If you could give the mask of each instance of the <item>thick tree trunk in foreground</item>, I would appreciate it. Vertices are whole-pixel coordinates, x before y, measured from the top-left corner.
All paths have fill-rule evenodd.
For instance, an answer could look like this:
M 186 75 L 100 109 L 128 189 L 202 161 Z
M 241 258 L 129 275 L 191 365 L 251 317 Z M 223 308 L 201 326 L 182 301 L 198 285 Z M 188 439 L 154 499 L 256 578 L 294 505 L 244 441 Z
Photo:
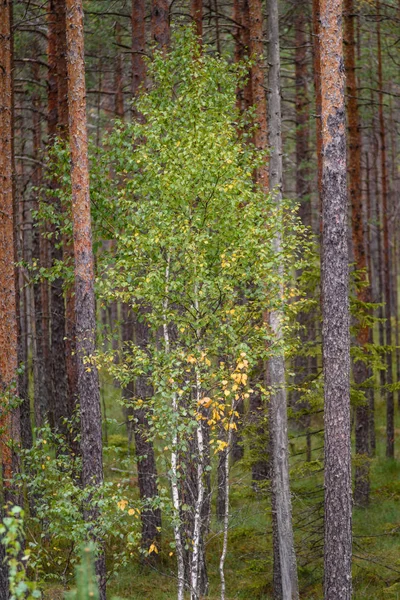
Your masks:
M 169 5 L 169 0 L 152 0 L 151 25 L 151 39 L 156 42 L 157 47 L 161 49 L 167 49 L 170 43 Z
M 350 600 L 352 587 L 351 574 L 352 541 L 351 522 L 351 508 L 352 502 L 351 481 L 350 404 L 350 351 L 348 275 L 347 200 L 346 137 L 342 32 L 342 2 L 338 0 L 320 0 L 321 22 L 320 34 L 321 68 L 323 168 L 322 191 L 323 224 L 322 247 L 323 362 L 324 375 L 325 429 L 325 533 L 324 566 L 324 600 Z
M 378 63 L 378 99 L 381 175 L 382 211 L 383 239 L 384 285 L 386 346 L 392 346 L 392 314 L 390 248 L 389 236 L 388 193 L 388 179 L 386 157 L 386 136 L 383 105 L 383 81 L 380 18 L 380 2 L 377 0 L 377 41 Z M 395 434 L 394 425 L 394 395 L 390 387 L 393 383 L 393 369 L 392 352 L 389 350 L 386 354 L 386 384 L 388 388 L 386 391 L 386 456 L 389 458 L 394 458 L 394 438 Z
M 93 257 L 90 207 L 86 115 L 83 19 L 82 4 L 80 0 L 67 0 L 67 52 L 70 148 L 72 165 L 71 171 L 73 234 L 75 265 L 76 342 L 78 369 L 78 389 L 81 412 L 82 481 L 84 486 L 100 486 L 103 481 L 102 448 L 102 430 L 99 385 L 97 369 L 91 362 L 95 349 L 96 321 L 94 287 L 94 262 Z M 100 553 L 96 563 L 96 571 L 99 579 L 101 600 L 106 600 L 106 577 L 104 552 L 100 546 Z M 97 510 L 86 510 L 86 518 L 90 521 L 96 520 L 98 514 Z
M 285 376 L 285 360 L 282 353 L 270 357 L 268 364 L 271 393 L 269 413 L 272 460 L 272 493 L 274 497 L 273 506 L 275 510 L 275 537 L 278 547 L 281 584 L 279 588 L 284 600 L 295 600 L 299 598 L 297 572 L 292 523 L 292 514 L 289 478 L 288 447 L 287 398 Z M 282 198 L 282 159 L 280 75 L 279 13 L 277 0 L 268 0 L 268 49 L 269 77 L 268 114 L 270 155 L 269 170 L 269 180 L 270 190 L 275 202 L 279 205 Z M 272 310 L 269 316 L 270 329 L 278 343 L 282 340 L 281 315 L 278 310 Z M 281 235 L 278 231 L 274 240 L 274 248 L 277 254 L 282 253 L 282 242 Z

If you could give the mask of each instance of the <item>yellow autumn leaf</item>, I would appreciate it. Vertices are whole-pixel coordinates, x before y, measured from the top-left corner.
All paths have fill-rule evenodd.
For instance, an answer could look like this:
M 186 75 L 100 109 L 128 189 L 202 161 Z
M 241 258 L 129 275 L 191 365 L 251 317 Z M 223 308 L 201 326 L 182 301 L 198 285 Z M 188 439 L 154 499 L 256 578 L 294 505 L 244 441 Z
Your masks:
M 154 552 L 154 553 L 158 554 L 159 551 L 158 550 L 157 546 L 153 543 L 152 543 L 149 548 L 148 553 L 150 554 Z

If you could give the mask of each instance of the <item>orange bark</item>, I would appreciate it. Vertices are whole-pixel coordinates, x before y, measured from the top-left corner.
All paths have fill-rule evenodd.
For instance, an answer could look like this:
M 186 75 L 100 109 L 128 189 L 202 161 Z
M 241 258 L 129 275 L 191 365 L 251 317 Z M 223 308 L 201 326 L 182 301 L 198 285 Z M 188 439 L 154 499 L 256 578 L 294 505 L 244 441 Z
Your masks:
M 10 442 L 19 444 L 19 410 L 10 408 L 10 401 L 17 392 L 17 377 L 18 355 L 17 326 L 16 281 L 14 246 L 14 217 L 13 168 L 13 102 L 12 79 L 12 5 L 10 0 L 5 0 L 0 3 L 0 163 L 0 349 L 0 392 L 1 396 L 0 415 L 0 441 L 4 486 L 9 489 L 12 475 L 15 468 L 14 457 Z

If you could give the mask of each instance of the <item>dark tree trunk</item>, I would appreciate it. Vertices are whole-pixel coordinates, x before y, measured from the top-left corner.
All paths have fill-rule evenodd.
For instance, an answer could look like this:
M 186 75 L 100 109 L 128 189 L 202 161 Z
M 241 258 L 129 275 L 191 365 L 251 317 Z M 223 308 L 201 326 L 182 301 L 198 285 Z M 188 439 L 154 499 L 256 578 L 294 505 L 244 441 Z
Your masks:
M 384 290 L 385 312 L 386 346 L 392 346 L 392 321 L 391 278 L 390 254 L 388 202 L 388 179 L 386 157 L 386 136 L 383 106 L 383 81 L 380 20 L 381 21 L 380 9 L 380 0 L 377 1 L 377 36 L 378 70 L 378 103 L 381 170 L 382 215 L 383 235 Z M 393 383 L 393 372 L 392 353 L 390 349 L 386 354 L 386 382 L 387 386 L 386 393 L 386 456 L 389 458 L 394 458 L 394 398 L 393 390 L 389 388 Z
M 371 289 L 368 281 L 367 268 L 366 245 L 364 234 L 362 197 L 361 162 L 361 137 L 356 74 L 355 40 L 354 29 L 354 0 L 344 0 L 344 57 L 346 73 L 347 114 L 349 149 L 348 174 L 349 188 L 349 195 L 352 211 L 352 228 L 353 250 L 356 268 L 360 273 L 363 285 L 357 288 L 357 298 L 360 303 L 371 303 Z M 358 460 L 355 471 L 355 480 L 354 499 L 356 503 L 365 507 L 369 502 L 370 477 L 369 473 L 369 384 L 365 383 L 372 377 L 371 370 L 364 360 L 356 360 L 353 364 L 353 370 L 354 382 L 359 389 L 366 392 L 365 404 L 356 407 L 355 441 Z M 370 338 L 368 326 L 360 324 L 357 339 L 357 345 L 366 352 L 368 343 Z
M 322 230 L 322 210 L 321 206 L 322 186 L 322 132 L 321 109 L 321 68 L 320 31 L 320 0 L 312 0 L 312 15 L 313 47 L 313 61 L 314 83 L 316 121 L 315 119 L 316 134 L 317 173 L 318 173 L 317 183 L 319 200 L 320 216 L 319 229 Z
M 146 69 L 144 60 L 145 44 L 145 4 L 144 0 L 132 0 L 132 93 L 133 97 L 137 96 L 140 86 L 144 83 L 145 79 Z
M 102 446 L 102 424 L 98 372 L 91 359 L 95 352 L 96 322 L 94 287 L 94 267 L 90 207 L 86 112 L 86 99 L 84 52 L 83 13 L 81 0 L 67 0 L 66 5 L 69 121 L 69 128 L 71 159 L 72 213 L 74 254 L 76 343 L 78 374 L 77 386 L 81 412 L 81 432 L 82 482 L 84 486 L 101 486 L 103 481 Z M 101 540 L 96 540 L 100 544 L 99 555 L 96 564 L 96 572 L 99 580 L 100 594 L 102 600 L 106 599 L 106 580 L 105 557 Z M 92 508 L 85 510 L 85 517 L 90 523 L 98 519 L 98 510 Z
M 377 279 L 373 264 L 373 258 L 376 254 L 376 236 L 371 234 L 372 213 L 371 190 L 371 171 L 370 166 L 369 153 L 367 152 L 365 156 L 366 168 L 366 192 L 367 214 L 367 243 L 368 269 L 372 302 L 377 295 L 373 288 L 374 282 Z M 370 456 L 374 456 L 376 448 L 375 421 L 375 377 L 372 369 L 371 375 L 373 376 L 372 383 L 369 390 L 369 423 L 368 427 L 369 435 L 369 450 Z M 373 326 L 369 330 L 369 343 L 374 344 L 373 333 Z
M 323 343 L 325 450 L 325 537 L 324 560 L 324 600 L 350 600 L 352 591 L 351 568 L 352 546 L 351 518 L 352 504 L 351 475 L 350 404 L 350 347 L 348 281 L 347 179 L 346 158 L 346 133 L 342 31 L 342 2 L 338 0 L 320 0 L 320 49 L 321 53 L 320 70 L 322 108 L 322 134 L 323 156 L 322 189 L 322 283 Z
M 158 496 L 157 477 L 157 470 L 153 445 L 149 437 L 149 425 L 146 413 L 146 401 L 153 396 L 153 389 L 145 377 L 136 377 L 135 386 L 135 399 L 142 399 L 144 408 L 132 410 L 132 426 L 134 435 L 140 497 L 143 502 L 150 502 Z M 154 541 L 159 548 L 161 539 L 160 531 L 161 525 L 161 511 L 148 506 L 141 512 L 142 528 L 142 546 L 147 550 Z M 136 343 L 145 350 L 149 342 L 149 334 L 147 322 L 134 322 Z M 153 555 L 152 560 L 158 557 Z
M 300 205 L 299 215 L 303 224 L 311 230 L 312 223 L 311 200 L 311 184 L 309 160 L 309 111 L 310 101 L 308 97 L 307 49 L 306 26 L 306 2 L 299 2 L 297 14 L 295 20 L 295 73 L 296 95 L 295 99 L 296 119 L 296 197 Z M 299 334 L 301 345 L 299 353 L 294 360 L 294 390 L 289 400 L 295 411 L 301 411 L 300 425 L 308 429 L 310 425 L 309 404 L 300 398 L 304 395 L 299 390 L 316 372 L 316 359 L 307 355 L 311 345 L 315 340 L 314 314 L 301 311 L 298 316 L 298 320 L 300 328 Z M 306 459 L 310 460 L 308 453 Z M 298 277 L 302 276 L 300 271 Z
M 65 339 L 66 335 L 65 314 L 65 305 L 62 280 L 59 276 L 50 285 L 50 304 L 51 316 L 50 325 L 51 387 L 49 410 L 49 418 L 51 426 L 58 430 L 66 432 L 63 426 L 63 419 L 68 417 L 68 389 Z M 62 69 L 61 44 L 60 39 L 65 33 L 65 20 L 62 25 L 60 11 L 63 13 L 62 0 L 50 0 L 48 24 L 48 62 L 49 66 L 48 75 L 48 112 L 49 116 L 48 127 L 49 142 L 52 143 L 54 139 L 60 132 L 58 126 L 61 120 L 62 103 L 59 102 L 59 87 L 63 85 L 62 79 L 66 77 Z M 53 236 L 50 251 L 50 258 L 52 266 L 63 259 L 63 252 L 60 240 Z M 61 213 L 61 204 L 58 198 L 53 200 L 56 212 Z M 53 181 L 49 183 L 54 190 L 57 184 Z
M 273 525 L 276 529 L 274 534 L 279 550 L 279 569 L 281 582 L 282 598 L 290 600 L 297 600 L 299 596 L 296 558 L 294 545 L 291 498 L 289 476 L 287 401 L 285 373 L 285 360 L 283 354 L 274 354 L 268 360 L 268 373 L 271 390 L 269 413 L 269 423 L 271 444 L 272 488 L 273 501 L 272 505 L 275 509 Z M 269 165 L 269 181 L 270 191 L 276 204 L 280 205 L 282 198 L 282 181 L 283 177 L 281 128 L 282 124 L 281 98 L 279 24 L 278 0 L 268 0 L 268 61 L 269 65 L 268 84 L 268 117 L 270 156 Z M 276 341 L 282 340 L 281 321 L 282 316 L 278 308 L 269 313 L 269 324 Z M 281 234 L 277 232 L 273 241 L 274 250 L 278 254 L 282 252 L 282 241 Z

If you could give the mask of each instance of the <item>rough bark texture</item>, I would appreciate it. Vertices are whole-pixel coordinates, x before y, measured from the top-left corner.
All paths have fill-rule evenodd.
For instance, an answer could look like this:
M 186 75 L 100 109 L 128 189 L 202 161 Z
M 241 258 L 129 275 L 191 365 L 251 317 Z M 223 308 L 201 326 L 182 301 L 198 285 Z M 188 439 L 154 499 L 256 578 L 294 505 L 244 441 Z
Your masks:
M 272 461 L 272 493 L 274 497 L 273 505 L 275 509 L 275 534 L 279 550 L 279 566 L 283 599 L 294 600 L 299 598 L 297 571 L 292 522 L 291 496 L 289 480 L 287 414 L 287 400 L 285 376 L 285 361 L 282 353 L 270 357 L 268 363 L 271 392 L 269 414 Z M 268 52 L 269 74 L 268 116 L 270 155 L 269 168 L 269 186 L 275 202 L 279 205 L 282 198 L 282 179 L 283 173 L 282 160 L 280 70 L 279 17 L 277 0 L 268 0 Z M 270 327 L 277 342 L 282 341 L 281 316 L 278 310 L 272 310 L 269 316 Z M 281 234 L 277 232 L 273 242 L 276 253 L 282 253 L 282 243 Z
M 383 245 L 384 281 L 384 286 L 386 346 L 392 346 L 392 314 L 391 281 L 389 227 L 388 202 L 388 179 L 386 157 L 386 136 L 383 105 L 383 83 L 380 18 L 380 2 L 378 0 L 376 5 L 377 11 L 377 42 L 378 64 L 378 90 L 379 133 L 380 141 L 381 179 L 382 207 Z M 393 391 L 389 388 L 393 383 L 393 372 L 392 351 L 386 352 L 386 382 L 387 386 L 386 395 L 386 456 L 389 458 L 394 458 L 394 396 Z
M 323 231 L 322 242 L 322 297 L 323 319 L 323 345 L 325 448 L 325 537 L 324 560 L 324 600 L 350 600 L 352 591 L 351 568 L 352 535 L 351 530 L 351 506 L 352 502 L 351 483 L 350 402 L 350 350 L 348 280 L 347 195 L 346 144 L 343 50 L 342 37 L 342 2 L 338 0 L 320 0 L 321 25 L 320 30 L 320 48 L 321 52 L 320 71 L 322 106 L 323 173 L 322 184 Z
M 168 0 L 152 0 L 151 25 L 151 36 L 153 41 L 156 42 L 157 47 L 161 49 L 167 49 L 170 43 L 169 5 Z
M 139 89 L 145 80 L 145 76 L 146 70 L 144 61 L 145 43 L 145 4 L 144 0 L 132 0 L 132 94 L 134 98 L 137 94 Z
M 57 429 L 63 430 L 62 419 L 68 416 L 68 388 L 65 339 L 66 335 L 65 312 L 65 305 L 62 280 L 60 276 L 51 283 L 50 292 L 50 301 L 51 319 L 50 326 L 51 388 L 49 407 L 49 417 L 51 425 Z M 48 23 L 48 62 L 49 66 L 48 77 L 49 86 L 48 101 L 48 110 L 49 114 L 48 131 L 50 144 L 59 133 L 58 125 L 62 117 L 62 104 L 59 99 L 62 94 L 58 87 L 66 85 L 66 72 L 61 54 L 65 53 L 65 42 L 60 40 L 65 36 L 65 20 L 64 3 L 60 0 L 50 0 Z M 63 260 L 63 252 L 58 239 L 53 238 L 51 244 L 50 255 L 51 265 Z M 57 212 L 61 212 L 61 203 L 56 197 L 53 201 Z M 55 189 L 57 185 L 53 180 L 50 184 Z
M 92 247 L 87 140 L 86 113 L 83 20 L 82 4 L 80 0 L 67 0 L 67 54 L 68 80 L 69 124 L 71 159 L 72 212 L 75 265 L 74 271 L 75 279 L 76 345 L 78 361 L 78 389 L 81 413 L 82 482 L 84 486 L 102 485 L 103 480 L 102 449 L 102 428 L 98 372 L 90 360 L 95 351 L 96 321 L 94 287 L 94 264 Z M 99 579 L 101 600 L 106 598 L 105 557 L 101 550 L 96 563 L 96 571 Z M 96 510 L 86 510 L 86 517 L 90 522 L 98 517 Z
M 0 349 L 0 400 L 1 404 L 0 425 L 0 444 L 3 485 L 3 502 L 18 502 L 10 481 L 18 466 L 16 451 L 20 440 L 20 410 L 10 407 L 10 402 L 17 393 L 18 342 L 17 335 L 17 321 L 15 251 L 14 237 L 15 233 L 15 213 L 13 187 L 13 93 L 12 70 L 12 3 L 8 0 L 1 0 L 0 5 Z M 5 600 L 9 597 L 8 570 L 4 564 L 4 550 L 1 544 L 0 558 L 3 562 L 0 571 L 0 599 Z
M 356 269 L 360 271 L 363 285 L 357 289 L 357 298 L 360 303 L 371 302 L 371 290 L 368 282 L 366 248 L 364 233 L 362 197 L 361 162 L 361 139 L 357 84 L 355 68 L 356 66 L 354 24 L 354 0 L 344 0 L 344 55 L 346 74 L 347 110 L 349 157 L 348 166 L 349 197 L 352 211 L 352 234 L 354 258 Z M 358 459 L 355 471 L 355 481 L 354 498 L 356 503 L 363 506 L 368 505 L 369 499 L 369 401 L 370 388 L 366 390 L 368 396 L 364 405 L 357 406 L 355 431 L 356 451 Z M 373 375 L 364 361 L 359 360 L 353 363 L 353 370 L 354 382 L 359 389 L 364 390 L 367 380 Z M 360 325 L 357 337 L 357 345 L 364 349 L 369 340 L 369 326 Z

